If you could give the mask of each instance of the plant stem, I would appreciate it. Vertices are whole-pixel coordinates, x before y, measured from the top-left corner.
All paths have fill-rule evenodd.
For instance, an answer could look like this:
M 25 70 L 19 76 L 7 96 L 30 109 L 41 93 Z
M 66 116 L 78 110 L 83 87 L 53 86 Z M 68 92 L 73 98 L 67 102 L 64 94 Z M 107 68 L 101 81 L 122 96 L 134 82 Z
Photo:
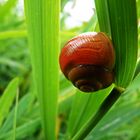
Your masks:
M 97 124 L 105 115 L 110 109 L 116 101 L 117 101 L 121 94 L 124 90 L 124 89 L 116 87 L 111 91 L 111 93 L 109 95 L 104 101 L 101 105 L 99 109 L 98 110 L 95 115 L 93 115 L 83 127 L 78 131 L 76 135 L 72 137 L 72 140 L 83 140 L 93 129 Z

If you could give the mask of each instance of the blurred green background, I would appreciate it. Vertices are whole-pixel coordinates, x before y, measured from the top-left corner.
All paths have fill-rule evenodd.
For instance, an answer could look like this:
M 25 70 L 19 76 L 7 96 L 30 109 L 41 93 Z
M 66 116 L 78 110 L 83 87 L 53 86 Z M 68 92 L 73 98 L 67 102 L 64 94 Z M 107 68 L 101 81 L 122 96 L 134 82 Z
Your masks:
M 16 128 L 16 135 L 17 139 L 36 140 L 42 140 L 42 132 L 41 130 L 38 103 L 36 99 L 36 95 L 32 88 L 32 70 L 30 60 L 30 53 L 29 53 L 27 36 L 26 25 L 22 0 L 0 0 L 0 98 L 1 98 L 5 89 L 13 78 L 18 77 L 20 78 L 19 99 L 17 115 Z M 99 124 L 96 128 L 94 132 L 94 140 L 140 140 L 140 88 L 133 92 L 123 95 L 121 98 L 110 112 Z M 89 4 L 85 5 L 85 2 L 82 0 L 61 0 L 61 22 L 60 26 L 61 30 L 60 34 L 61 38 L 61 43 L 60 45 L 62 48 L 66 41 L 72 37 L 80 33 L 88 31 L 99 31 L 98 23 L 95 9 L 93 0 L 89 0 Z M 67 123 L 71 106 L 72 104 L 73 96 L 76 91 L 74 87 L 60 74 L 60 91 L 59 102 L 58 123 L 58 127 L 59 139 L 64 139 L 64 135 L 67 127 Z M 14 118 L 15 100 L 13 100 L 7 114 L 5 116 L 0 127 L 0 140 L 10 139 L 10 138 L 13 133 Z M 139 7 L 137 12 L 138 18 L 138 31 L 139 33 L 138 38 L 140 47 L 140 13 Z M 137 0 L 137 6 L 140 7 L 140 1 Z M 86 7 L 83 13 L 83 5 Z M 80 3 L 84 3 L 81 6 Z M 91 136 L 91 140 L 93 139 Z

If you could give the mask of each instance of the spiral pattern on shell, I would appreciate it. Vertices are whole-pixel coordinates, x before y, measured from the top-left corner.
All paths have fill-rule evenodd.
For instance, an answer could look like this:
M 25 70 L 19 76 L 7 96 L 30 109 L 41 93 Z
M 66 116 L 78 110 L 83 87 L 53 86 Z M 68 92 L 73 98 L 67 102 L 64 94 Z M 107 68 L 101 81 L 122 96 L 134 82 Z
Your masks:
M 97 91 L 98 90 L 104 88 L 108 86 L 113 82 L 114 78 L 113 70 L 114 66 L 115 59 L 115 55 L 113 47 L 111 41 L 108 36 L 101 32 L 98 33 L 94 32 L 87 32 L 89 33 L 84 33 L 80 35 L 75 37 L 66 43 L 64 47 L 62 48 L 59 60 L 60 64 L 60 67 L 65 76 L 78 88 L 82 91 L 87 92 Z

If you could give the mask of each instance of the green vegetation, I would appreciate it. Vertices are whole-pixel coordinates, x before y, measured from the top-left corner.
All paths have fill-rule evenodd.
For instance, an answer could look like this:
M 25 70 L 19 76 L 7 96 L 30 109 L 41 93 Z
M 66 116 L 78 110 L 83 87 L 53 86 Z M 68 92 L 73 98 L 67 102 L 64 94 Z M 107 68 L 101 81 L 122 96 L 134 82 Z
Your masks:
M 67 28 L 66 21 L 70 15 L 64 11 L 65 5 L 70 1 L 66 0 L 24 0 L 24 4 L 23 6 L 25 13 L 19 15 L 18 0 L 3 0 L 0 4 L 0 140 L 72 140 L 83 140 L 139 140 L 140 138 L 140 118 L 140 73 L 139 75 L 140 67 L 139 55 L 140 37 L 140 11 L 138 7 L 140 7 L 140 0 L 95 0 L 96 11 L 88 22 L 83 22 L 79 27 Z M 83 93 L 73 87 L 71 83 L 61 74 L 59 67 L 59 54 L 60 50 L 66 42 L 74 36 L 87 31 L 101 31 L 107 33 L 112 39 L 115 48 L 116 56 L 115 73 L 116 77 L 115 82 L 109 87 L 91 94 Z M 120 96 L 118 94 L 116 99 L 112 93 L 117 94 L 112 90 L 116 87 L 121 87 L 125 89 Z M 115 103 L 113 106 L 113 98 L 110 102 L 110 96 L 115 98 Z M 70 0 L 74 7 L 75 5 L 75 0 Z

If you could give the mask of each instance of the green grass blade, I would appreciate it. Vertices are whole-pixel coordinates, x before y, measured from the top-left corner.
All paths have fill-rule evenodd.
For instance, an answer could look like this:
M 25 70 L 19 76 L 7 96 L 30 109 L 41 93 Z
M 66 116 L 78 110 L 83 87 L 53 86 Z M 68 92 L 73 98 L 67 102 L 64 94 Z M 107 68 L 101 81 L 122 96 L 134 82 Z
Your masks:
M 100 29 L 100 31 L 104 32 L 111 36 L 111 32 L 110 23 L 109 14 L 107 0 L 94 0 L 95 2 L 97 15 Z
M 16 96 L 18 85 L 19 80 L 20 79 L 16 78 L 14 79 L 10 82 L 8 86 L 4 92 L 1 98 L 0 99 L 0 126 L 1 126 L 3 121 L 8 114 L 10 107 L 11 107 Z
M 116 78 L 116 84 L 119 86 L 126 87 L 131 81 L 133 77 L 137 58 L 138 43 L 137 34 L 137 22 L 136 5 L 136 1 L 134 0 L 95 0 L 98 18 L 100 26 L 101 31 L 108 33 L 109 32 L 109 28 L 106 26 L 110 26 L 110 33 L 115 48 L 116 56 L 115 74 Z M 103 18 L 103 17 L 107 17 L 108 18 Z
M 19 102 L 18 106 L 18 110 L 16 119 L 17 123 L 20 123 L 21 119 L 21 116 L 22 118 L 25 114 L 25 112 L 27 112 L 30 108 L 31 104 L 34 102 L 35 96 L 32 95 L 34 94 L 26 94 Z M 0 135 L 4 134 L 5 133 L 11 129 L 14 124 L 13 125 L 13 121 L 11 121 L 14 117 L 15 109 L 14 107 L 8 115 L 7 118 L 4 123 L 0 129 Z
M 17 88 L 16 100 L 15 107 L 14 117 L 13 128 L 13 140 L 16 140 L 16 129 L 17 121 L 17 117 L 18 105 L 19 91 Z
M 100 139 L 106 135 L 106 133 L 118 128 L 122 125 L 136 117 L 140 116 L 140 109 L 139 111 L 140 106 L 139 101 L 140 101 L 140 97 L 138 97 L 133 101 L 132 94 L 136 92 L 139 88 L 140 90 L 139 82 L 140 84 L 140 75 L 139 73 L 136 77 L 128 87 L 124 93 L 124 98 L 127 98 L 123 100 L 123 96 L 122 98 L 121 96 L 122 100 L 119 101 L 118 104 L 122 102 L 123 104 L 118 107 L 119 106 L 117 106 L 106 115 L 97 126 L 88 136 L 87 139 L 91 137 L 92 138 Z M 99 134 L 102 133 L 102 135 Z M 132 98 L 132 101 L 130 101 L 131 100 Z M 121 115 L 124 114 L 123 116 Z M 139 92 L 138 95 L 139 96 Z M 129 99 L 129 102 L 128 101 Z
M 29 36 L 31 57 L 33 70 L 33 72 L 34 80 L 39 99 L 41 110 L 42 122 L 44 130 L 45 138 L 45 140 L 55 140 L 56 138 L 55 130 L 56 128 L 57 103 L 57 97 L 59 86 L 59 80 L 58 63 L 59 41 L 59 19 L 60 5 L 59 0 L 33 0 L 25 0 L 25 8 L 26 18 Z
M 127 103 L 127 100 L 125 104 L 126 105 L 124 105 L 117 107 L 110 111 L 110 113 L 105 116 L 98 125 L 99 126 L 95 127 L 94 131 L 93 131 L 88 135 L 87 139 L 88 140 L 88 138 L 91 138 L 100 139 L 104 137 L 108 134 L 115 130 L 115 129 L 119 128 L 123 125 L 126 124 L 126 123 L 131 121 L 137 117 L 139 117 L 140 116 L 140 112 L 139 107 L 140 109 L 140 104 L 137 103 L 140 101 L 140 99 L 137 99 L 137 101 L 132 101 L 134 102 Z M 100 135 L 101 134 L 103 135 Z
M 0 32 L 0 40 L 4 39 L 13 38 L 20 38 L 28 36 L 27 35 L 27 31 L 25 30 L 18 30 L 20 31 L 16 30 L 12 30 L 14 31 L 8 31 Z
M 134 0 L 119 0 L 111 1 L 113 0 L 108 0 L 109 11 L 110 17 L 110 21 L 112 36 L 113 43 L 115 47 L 116 55 L 116 68 L 115 66 L 116 81 L 117 85 L 124 87 L 126 87 L 131 81 L 133 77 L 135 69 L 137 59 L 138 43 L 137 22 L 136 5 L 136 1 Z
M 121 89 L 115 87 L 111 92 L 102 103 L 99 108 L 99 110 L 98 108 L 95 114 L 91 114 L 90 118 L 86 121 L 79 131 L 72 137 L 72 140 L 78 140 L 85 139 L 91 131 L 99 122 L 109 110 L 118 99 L 120 96 L 122 91 L 121 90 Z
M 133 91 L 140 88 L 139 83 L 140 85 L 140 73 L 139 73 L 132 82 L 127 88 L 125 92 L 125 93 L 130 92 L 135 92 Z
M 140 72 L 140 57 L 137 62 L 136 68 L 134 76 L 135 78 Z
M 83 139 L 88 136 L 88 135 L 92 130 L 94 135 L 94 129 L 96 125 L 108 111 L 111 107 L 118 99 L 121 94 L 121 89 L 117 90 L 112 89 L 114 90 L 114 92 L 112 91 L 104 101 L 97 112 L 96 112 L 95 116 L 93 113 L 93 116 L 89 119 L 72 139 L 75 140 L 79 140 Z M 118 123 L 121 125 L 124 120 L 128 121 L 129 120 L 135 117 L 136 116 L 140 115 L 139 109 L 140 108 L 135 106 L 133 107 L 135 108 L 131 109 L 132 105 L 131 103 L 131 106 L 127 106 L 129 105 L 126 106 L 128 107 L 123 110 L 125 113 L 125 110 L 130 113 L 125 116 L 122 117 L 125 117 L 121 119 Z M 124 94 L 129 92 L 130 93 L 136 91 L 138 88 L 139 90 L 140 75 L 140 73 L 134 80 L 130 86 L 128 87 L 124 93 Z M 113 112 L 110 116 L 111 120 L 113 117 L 111 116 L 115 116 L 118 111 L 120 114 L 119 116 L 122 116 L 120 115 L 124 113 L 121 113 L 120 112 L 121 108 L 119 108 L 117 112 L 117 110 Z M 106 124 L 106 121 L 105 121 L 103 126 L 102 127 Z M 127 110 L 133 110 L 131 112 Z M 125 119 L 128 117 L 130 119 Z M 114 117 L 113 121 L 115 119 Z M 105 135 L 106 131 L 104 134 Z M 95 130 L 96 132 L 96 129 Z M 91 138 L 91 135 L 90 136 Z
M 113 88 L 115 86 L 113 85 L 108 88 L 104 90 L 99 91 L 92 94 L 88 94 L 82 93 L 80 92 L 76 93 L 73 104 L 72 109 L 69 120 L 68 128 L 67 132 L 67 136 L 70 137 L 76 134 L 76 133 L 91 116 L 92 115 L 94 114 L 99 107 L 100 105 L 103 101 L 109 94 Z
M 41 122 L 39 114 L 39 107 L 37 103 L 37 107 L 34 102 L 34 96 L 31 94 L 27 94 L 20 100 L 18 105 L 17 120 L 17 125 L 18 125 L 16 129 L 16 139 L 25 138 L 25 137 L 29 137 L 29 135 L 33 135 L 34 132 L 39 128 L 40 128 L 40 124 Z M 59 112 L 57 113 L 61 114 L 65 113 L 69 110 L 71 103 L 72 97 L 73 99 L 73 94 L 75 93 L 75 89 L 70 89 L 66 95 L 60 96 L 59 101 Z M 3 126 L 0 130 L 0 140 L 3 139 L 8 139 L 13 135 L 13 131 L 11 131 L 11 130 L 13 123 L 11 120 L 13 118 L 15 111 L 15 109 L 13 109 L 9 115 L 6 121 Z M 26 121 L 23 121 L 24 120 Z
M 16 138 L 18 139 L 22 139 L 26 137 L 30 136 L 30 133 L 32 136 L 33 131 L 34 133 L 36 129 L 40 127 L 40 118 L 36 118 L 38 119 L 35 119 L 23 124 L 23 125 L 17 127 L 16 130 Z M 9 131 L 9 132 L 1 134 L 0 136 L 0 140 L 7 140 L 11 139 L 12 133 L 13 135 L 13 131 Z

